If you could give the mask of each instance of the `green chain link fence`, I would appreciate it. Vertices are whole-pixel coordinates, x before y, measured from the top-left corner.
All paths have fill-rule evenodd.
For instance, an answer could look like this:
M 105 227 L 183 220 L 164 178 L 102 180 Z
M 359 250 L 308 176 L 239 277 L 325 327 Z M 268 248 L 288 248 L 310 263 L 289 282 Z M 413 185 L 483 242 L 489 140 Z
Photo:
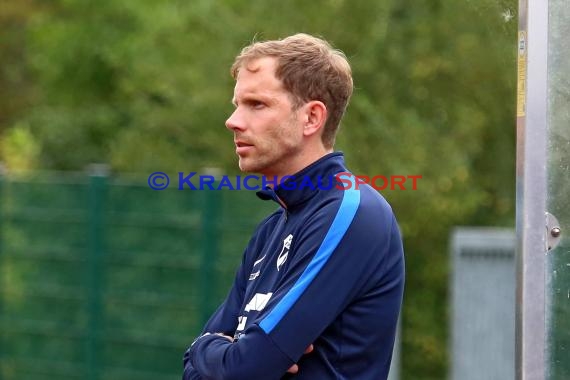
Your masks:
M 181 378 L 183 352 L 224 297 L 230 286 L 244 248 L 256 224 L 277 207 L 273 203 L 259 200 L 252 191 L 180 191 L 175 188 L 153 192 L 142 177 L 112 177 L 96 167 L 88 173 L 56 173 L 36 172 L 23 175 L 0 175 L 0 380 L 44 379 L 131 380 L 166 380 Z

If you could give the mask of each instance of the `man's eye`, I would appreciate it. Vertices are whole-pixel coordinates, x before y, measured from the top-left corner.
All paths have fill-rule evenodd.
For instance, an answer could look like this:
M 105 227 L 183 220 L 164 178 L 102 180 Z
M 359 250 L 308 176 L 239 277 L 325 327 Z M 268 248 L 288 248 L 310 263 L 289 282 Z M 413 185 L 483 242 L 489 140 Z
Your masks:
M 264 107 L 265 105 L 265 104 L 259 101 L 253 101 L 251 102 L 250 103 L 251 107 L 255 109 L 260 109 Z

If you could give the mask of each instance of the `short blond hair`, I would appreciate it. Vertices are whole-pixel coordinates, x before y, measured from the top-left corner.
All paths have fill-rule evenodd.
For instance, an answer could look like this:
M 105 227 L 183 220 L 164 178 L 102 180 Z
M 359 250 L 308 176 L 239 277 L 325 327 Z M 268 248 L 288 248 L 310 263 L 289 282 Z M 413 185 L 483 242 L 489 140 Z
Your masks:
M 298 108 L 303 104 L 312 100 L 318 100 L 324 103 L 328 111 L 328 115 L 322 136 L 323 145 L 327 148 L 333 148 L 337 131 L 348 104 L 353 91 L 352 71 L 345 55 L 342 51 L 335 49 L 325 40 L 303 33 L 299 33 L 280 40 L 274 40 L 259 42 L 255 42 L 244 48 L 236 58 L 231 68 L 232 77 L 236 80 L 240 69 L 252 61 L 264 57 L 273 57 L 277 59 L 276 76 L 283 83 L 284 87 L 292 96 L 294 108 Z

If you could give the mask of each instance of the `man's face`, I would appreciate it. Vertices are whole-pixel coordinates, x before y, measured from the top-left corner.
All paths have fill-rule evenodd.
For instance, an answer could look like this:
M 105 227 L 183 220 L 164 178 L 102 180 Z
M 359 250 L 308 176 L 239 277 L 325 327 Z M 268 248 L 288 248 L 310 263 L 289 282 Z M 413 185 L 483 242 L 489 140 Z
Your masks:
M 240 69 L 235 86 L 233 101 L 235 110 L 226 122 L 226 127 L 234 132 L 234 140 L 239 161 L 239 166 L 242 171 L 260 173 L 268 177 L 288 175 L 293 174 L 297 169 L 295 164 L 301 156 L 303 139 L 303 128 L 299 112 L 293 111 L 292 99 L 281 83 L 275 76 L 276 60 L 270 57 L 256 59 Z

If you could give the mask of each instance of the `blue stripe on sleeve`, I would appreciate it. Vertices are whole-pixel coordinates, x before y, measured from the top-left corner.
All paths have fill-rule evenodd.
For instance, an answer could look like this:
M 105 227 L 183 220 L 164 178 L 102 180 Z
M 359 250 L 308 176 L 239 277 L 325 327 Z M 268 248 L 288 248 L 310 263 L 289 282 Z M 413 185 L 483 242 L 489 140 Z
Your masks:
M 297 281 L 267 316 L 261 321 L 259 325 L 266 334 L 270 333 L 301 296 L 329 259 L 348 229 L 355 215 L 360 203 L 360 191 L 354 189 L 354 181 L 352 186 L 343 192 L 343 199 L 334 220 L 317 252 Z

